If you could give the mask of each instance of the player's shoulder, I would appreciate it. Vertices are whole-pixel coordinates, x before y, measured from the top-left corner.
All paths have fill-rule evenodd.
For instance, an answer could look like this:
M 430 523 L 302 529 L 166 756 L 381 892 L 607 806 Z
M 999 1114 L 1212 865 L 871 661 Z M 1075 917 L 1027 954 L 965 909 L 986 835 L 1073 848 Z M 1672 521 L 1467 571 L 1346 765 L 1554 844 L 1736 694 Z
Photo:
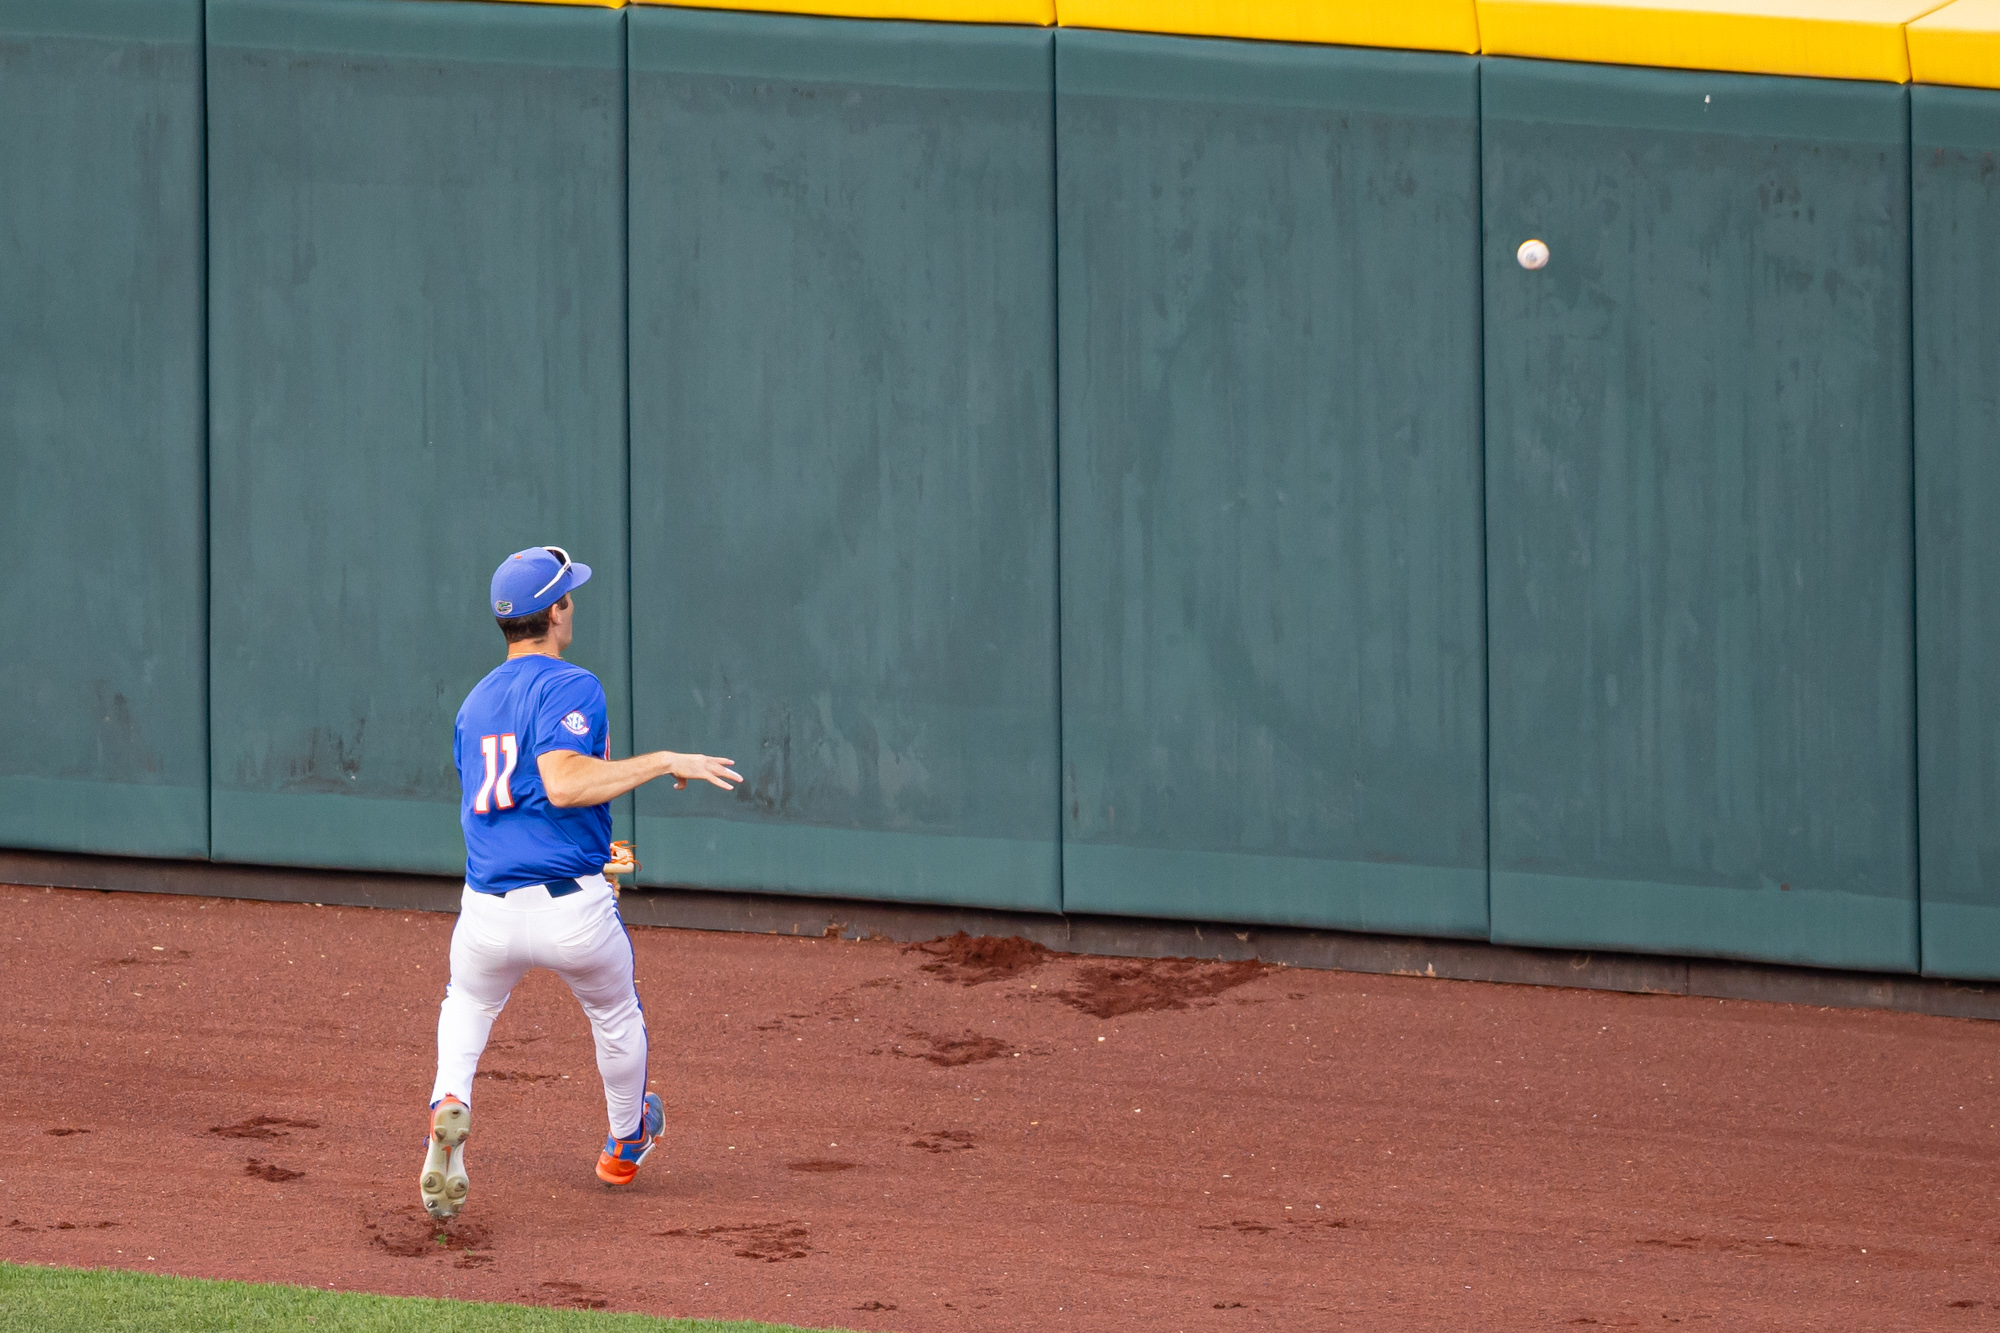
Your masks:
M 547 659 L 548 665 L 541 670 L 534 687 L 534 710 L 545 719 L 558 719 L 562 729 L 579 739 L 590 737 L 595 729 L 605 722 L 606 696 L 596 676 L 587 669 L 555 659 Z
M 494 666 L 470 690 L 461 705 L 461 716 L 467 708 L 476 706 L 482 701 L 505 692 L 516 673 L 510 670 L 517 659 L 507 659 Z
M 539 657 L 533 689 L 541 697 L 559 696 L 573 699 L 581 695 L 602 696 L 604 692 L 600 681 L 593 672 L 577 664 L 554 658 Z
M 594 673 L 576 664 L 539 654 L 532 654 L 505 659 L 486 674 L 471 690 L 460 709 L 461 720 L 467 710 L 491 707 L 509 707 L 521 704 L 537 707 L 552 697 L 576 698 L 580 695 L 604 696 L 603 687 Z
M 585 682 L 602 687 L 595 674 L 587 668 L 562 659 L 546 658 L 548 664 L 543 677 L 551 683 L 574 684 Z

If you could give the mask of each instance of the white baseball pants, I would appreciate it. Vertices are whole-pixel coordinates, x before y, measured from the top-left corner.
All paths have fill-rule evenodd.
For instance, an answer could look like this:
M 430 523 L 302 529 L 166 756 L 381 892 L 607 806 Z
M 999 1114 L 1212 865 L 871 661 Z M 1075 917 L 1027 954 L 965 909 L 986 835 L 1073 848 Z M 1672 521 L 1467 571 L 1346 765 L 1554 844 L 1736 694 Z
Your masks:
M 438 1071 L 431 1098 L 433 1104 L 450 1094 L 471 1105 L 474 1076 L 494 1023 L 518 980 L 534 966 L 547 967 L 561 977 L 584 1009 L 592 1028 L 611 1134 L 631 1138 L 641 1126 L 647 1079 L 648 1035 L 634 982 L 634 955 L 609 883 L 598 875 L 583 878 L 580 891 L 553 898 L 542 885 L 519 889 L 502 896 L 465 889 L 450 949 L 451 974 L 438 1025 Z

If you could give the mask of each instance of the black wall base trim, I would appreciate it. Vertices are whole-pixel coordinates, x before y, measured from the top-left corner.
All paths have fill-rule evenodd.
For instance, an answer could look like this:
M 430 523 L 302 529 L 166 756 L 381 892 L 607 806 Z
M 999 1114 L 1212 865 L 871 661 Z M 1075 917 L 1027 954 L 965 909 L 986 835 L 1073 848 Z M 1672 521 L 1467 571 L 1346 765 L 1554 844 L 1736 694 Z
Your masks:
M 1289 966 L 1377 974 L 1902 1011 L 1949 1017 L 2000 1019 L 2000 985 L 1721 960 L 1531 949 L 1483 943 L 1291 928 L 1075 915 L 1055 915 L 779 895 L 650 889 L 625 892 L 620 912 L 631 925 L 827 937 L 920 941 L 961 930 L 976 935 L 1020 935 L 1061 951 L 1115 957 L 1255 958 Z M 455 913 L 462 885 L 444 877 L 0 850 L 0 882 L 23 886 L 138 892 Z

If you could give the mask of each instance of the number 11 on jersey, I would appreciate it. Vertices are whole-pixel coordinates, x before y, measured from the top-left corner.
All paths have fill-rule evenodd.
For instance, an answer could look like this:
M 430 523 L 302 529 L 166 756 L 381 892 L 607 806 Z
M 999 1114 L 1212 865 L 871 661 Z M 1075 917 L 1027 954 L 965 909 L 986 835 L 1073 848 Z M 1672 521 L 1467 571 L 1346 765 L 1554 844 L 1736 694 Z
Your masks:
M 509 784 L 518 760 L 518 746 L 516 734 L 488 735 L 481 738 L 480 744 L 484 766 L 483 780 L 475 798 L 473 808 L 475 813 L 486 814 L 491 809 L 508 810 L 515 805 Z

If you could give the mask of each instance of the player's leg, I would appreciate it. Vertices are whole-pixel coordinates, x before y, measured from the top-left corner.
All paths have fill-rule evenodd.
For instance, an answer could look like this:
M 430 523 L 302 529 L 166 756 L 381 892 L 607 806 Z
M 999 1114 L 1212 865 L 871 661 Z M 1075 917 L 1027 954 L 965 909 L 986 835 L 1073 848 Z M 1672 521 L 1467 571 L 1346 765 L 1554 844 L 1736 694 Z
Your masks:
M 519 938 L 520 913 L 507 910 L 504 900 L 467 889 L 450 947 L 450 976 L 438 1023 L 438 1070 L 431 1097 L 433 1106 L 448 1096 L 470 1105 L 474 1077 L 493 1025 L 529 964 Z
M 608 1176 L 601 1160 L 598 1174 L 609 1183 L 627 1183 L 661 1132 L 663 1114 L 658 1098 L 647 1094 L 648 1035 L 634 980 L 634 954 L 608 885 L 592 876 L 585 891 L 560 901 L 570 906 L 570 920 L 549 942 L 544 962 L 568 984 L 591 1023 L 600 1074 L 604 1085 L 609 1133 L 604 1155 L 617 1159 Z
M 462 1208 L 470 1188 L 464 1164 L 465 1143 L 469 1133 L 472 1082 L 493 1024 L 527 965 L 522 959 L 514 913 L 505 912 L 502 900 L 466 889 L 450 950 L 451 973 L 438 1022 L 438 1068 L 431 1099 L 431 1115 L 419 1193 L 426 1210 L 439 1219 L 453 1216 Z
M 635 986 L 633 950 L 608 889 L 600 890 L 595 885 L 562 902 L 575 904 L 570 925 L 548 943 L 553 946 L 544 960 L 566 982 L 591 1023 L 600 1075 L 604 1085 L 609 1126 L 613 1136 L 631 1137 L 640 1122 L 647 1077 L 648 1044 L 644 1018 Z

